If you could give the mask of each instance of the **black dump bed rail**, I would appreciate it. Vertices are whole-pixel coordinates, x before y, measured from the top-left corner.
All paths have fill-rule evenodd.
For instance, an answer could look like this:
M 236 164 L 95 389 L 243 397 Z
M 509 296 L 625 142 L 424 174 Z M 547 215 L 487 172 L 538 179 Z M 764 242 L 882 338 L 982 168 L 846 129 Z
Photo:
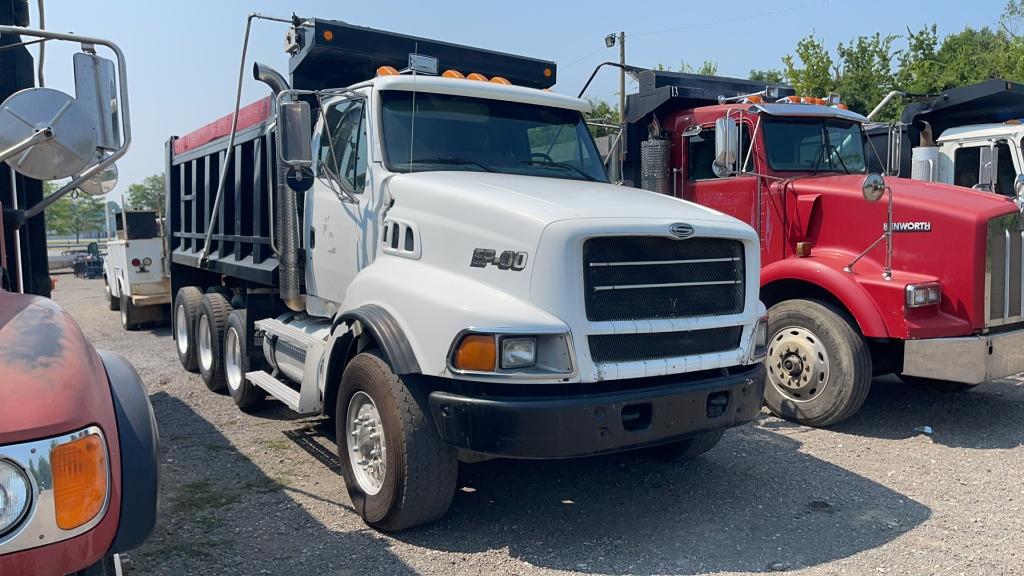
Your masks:
M 231 113 L 182 137 L 171 137 L 165 151 L 168 239 L 171 256 L 172 291 L 183 285 L 220 284 L 218 273 L 244 282 L 272 287 L 278 284 L 278 260 L 272 244 L 272 212 L 276 197 L 276 144 L 272 126 L 274 114 L 272 99 L 265 98 L 240 109 L 235 147 L 221 203 L 214 218 L 213 210 L 222 164 L 225 160 L 232 118 Z M 310 24 L 293 29 L 290 65 L 292 87 L 300 89 L 342 88 L 374 77 L 379 66 L 391 66 L 399 70 L 408 67 L 410 52 L 438 58 L 441 71 L 453 69 L 465 74 L 476 72 L 489 77 L 500 76 L 516 85 L 547 89 L 556 81 L 556 64 L 552 62 L 346 24 L 340 21 L 313 19 Z M 202 260 L 206 236 L 213 221 L 215 225 L 207 261 Z M 302 199 L 299 193 L 300 221 Z
M 409 53 L 417 53 L 438 58 L 440 70 L 454 69 L 466 74 L 477 72 L 489 77 L 500 76 L 517 85 L 538 88 L 549 88 L 556 82 L 556 66 L 554 62 L 520 56 L 358 26 L 339 21 L 312 19 L 312 26 L 302 27 L 296 37 L 297 45 L 289 62 L 293 88 L 316 89 L 344 87 L 374 77 L 378 66 L 391 66 L 399 70 L 408 67 Z

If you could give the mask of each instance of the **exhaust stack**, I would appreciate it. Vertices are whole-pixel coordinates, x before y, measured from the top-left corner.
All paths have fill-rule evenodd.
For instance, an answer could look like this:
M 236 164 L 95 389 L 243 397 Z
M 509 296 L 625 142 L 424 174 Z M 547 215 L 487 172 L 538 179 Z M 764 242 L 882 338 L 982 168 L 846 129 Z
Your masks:
M 300 291 L 300 271 L 298 259 L 299 252 L 297 202 L 296 192 L 287 183 L 287 168 L 278 155 L 276 159 L 276 182 L 277 194 L 275 202 L 275 220 L 273 224 L 278 245 L 280 296 L 289 309 L 299 312 L 305 311 L 305 301 Z M 281 91 L 290 89 L 288 82 L 280 73 L 268 66 L 257 62 L 253 68 L 254 78 L 266 84 L 270 87 L 275 98 Z

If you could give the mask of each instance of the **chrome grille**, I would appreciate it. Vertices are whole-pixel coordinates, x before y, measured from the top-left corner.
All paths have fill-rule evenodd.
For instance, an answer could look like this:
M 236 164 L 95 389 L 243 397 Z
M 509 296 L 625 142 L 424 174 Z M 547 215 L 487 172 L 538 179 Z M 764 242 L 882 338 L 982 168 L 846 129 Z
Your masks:
M 1021 231 L 1020 214 L 1012 214 L 992 219 L 988 224 L 985 287 L 986 295 L 985 310 L 986 326 L 990 327 L 1024 321 L 1024 242 L 1024 231 Z
M 589 321 L 638 320 L 722 315 L 741 313 L 744 308 L 744 252 L 742 242 L 729 239 L 696 237 L 681 240 L 652 236 L 615 236 L 588 239 L 584 244 L 583 255 L 586 315 Z

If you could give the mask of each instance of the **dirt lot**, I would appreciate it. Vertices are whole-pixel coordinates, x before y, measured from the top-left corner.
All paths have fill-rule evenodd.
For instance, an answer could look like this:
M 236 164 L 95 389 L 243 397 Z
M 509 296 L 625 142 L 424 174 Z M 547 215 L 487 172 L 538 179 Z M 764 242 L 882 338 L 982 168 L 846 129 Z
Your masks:
M 1024 575 L 1024 382 L 1012 379 L 985 384 L 966 394 L 936 395 L 889 380 L 879 380 L 859 415 L 827 432 L 796 426 L 764 414 L 756 423 L 730 431 L 717 449 L 689 464 L 665 464 L 629 454 L 579 460 L 544 462 L 495 461 L 461 467 L 459 490 L 448 515 L 438 523 L 388 538 L 365 527 L 350 507 L 338 471 L 331 424 L 319 419 L 297 418 L 272 401 L 255 417 L 239 412 L 229 397 L 208 392 L 198 376 L 179 369 L 168 327 L 123 333 L 116 313 L 106 311 L 102 283 L 61 275 L 54 297 L 74 315 L 97 347 L 120 351 L 134 363 L 149 389 L 162 435 L 163 495 L 161 523 L 148 543 L 130 555 L 129 574 L 554 574 L 741 574 L 790 571 L 796 574 Z M 918 426 L 932 426 L 931 437 L 914 431 Z

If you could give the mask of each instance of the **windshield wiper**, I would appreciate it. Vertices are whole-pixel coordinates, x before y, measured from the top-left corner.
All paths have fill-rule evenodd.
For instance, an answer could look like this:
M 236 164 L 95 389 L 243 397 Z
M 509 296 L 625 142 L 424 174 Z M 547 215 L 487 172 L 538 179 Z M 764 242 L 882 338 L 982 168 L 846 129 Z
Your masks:
M 598 181 L 598 180 L 570 163 L 564 162 L 559 162 L 543 160 L 523 160 L 522 164 L 533 165 L 548 166 L 566 169 L 573 171 L 589 181 Z
M 495 172 L 494 169 L 477 161 L 465 158 L 429 158 L 425 159 L 416 159 L 409 162 L 410 168 L 412 164 L 433 164 L 442 165 L 465 166 L 475 166 L 487 172 Z
M 826 127 L 823 127 L 824 144 L 826 148 L 828 156 L 828 160 L 830 167 L 834 167 L 832 160 L 833 155 L 840 161 L 846 174 L 851 174 L 845 162 L 840 155 L 838 147 L 832 144 L 831 140 L 831 136 Z

